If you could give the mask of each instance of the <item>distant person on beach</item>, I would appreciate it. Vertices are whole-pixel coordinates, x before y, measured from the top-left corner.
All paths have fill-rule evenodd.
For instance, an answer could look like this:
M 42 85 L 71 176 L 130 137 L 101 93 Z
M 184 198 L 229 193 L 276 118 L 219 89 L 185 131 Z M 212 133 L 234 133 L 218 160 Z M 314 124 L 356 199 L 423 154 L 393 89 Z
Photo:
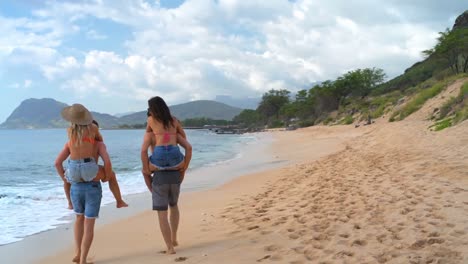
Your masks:
M 109 187 L 116 201 L 116 207 L 119 208 L 128 207 L 128 205 L 122 198 L 119 185 L 118 184 L 115 172 L 112 169 L 110 158 L 103 140 L 102 135 L 98 132 L 95 136 L 95 140 L 97 151 L 94 157 L 97 164 L 98 162 L 99 156 L 106 157 L 102 159 L 108 159 L 107 166 L 99 165 L 99 170 L 97 176 L 103 182 L 109 182 Z M 57 158 L 55 165 L 58 171 L 62 165 L 63 161 L 67 159 L 70 154 L 69 142 L 67 142 Z M 73 209 L 70 197 L 70 191 L 71 183 L 67 181 L 67 179 L 61 175 L 64 182 L 64 189 L 68 203 L 68 209 Z M 99 125 L 97 121 L 93 120 L 92 123 L 99 128 Z M 112 171 L 108 174 L 106 170 Z
M 167 106 L 161 98 L 156 97 L 149 100 L 148 123 L 149 130 L 145 133 L 141 150 L 142 170 L 146 185 L 152 194 L 153 206 L 153 210 L 157 211 L 160 229 L 167 247 L 166 254 L 176 254 L 174 247 L 178 245 L 177 237 L 177 233 L 179 222 L 178 198 L 180 193 L 180 186 L 190 162 L 192 154 L 192 148 L 190 144 L 186 139 L 185 133 L 179 123 L 174 117 L 171 122 L 168 117 L 172 117 Z M 172 130 L 161 132 L 161 126 L 156 125 L 151 120 L 152 116 L 157 116 L 161 112 L 165 112 L 164 118 L 159 119 L 169 121 L 172 126 Z M 166 153 L 162 151 L 157 152 L 158 148 L 176 148 L 179 152 L 177 142 L 185 149 L 185 157 L 180 158 L 179 154 Z M 148 156 L 148 149 L 151 148 L 152 158 L 156 155 L 166 155 L 169 157 L 157 157 L 161 160 L 157 160 L 155 166 L 150 166 L 152 165 Z M 158 140 L 161 134 L 163 135 L 163 139 Z M 151 111 L 152 105 L 156 110 Z M 175 156 L 171 159 L 178 159 L 176 160 L 171 160 L 170 156 Z M 159 121 L 161 124 L 165 121 Z M 155 171 L 152 177 L 153 170 Z M 157 109 L 159 107 L 164 109 Z
M 109 157 L 103 154 L 102 146 L 98 148 L 96 138 L 99 133 L 98 127 L 92 123 L 93 118 L 90 112 L 81 104 L 75 104 L 65 108 L 61 112 L 63 118 L 71 123 L 68 129 L 68 152 L 63 150 L 56 159 L 56 169 L 61 178 L 71 184 L 70 189 L 70 197 L 76 217 L 74 228 L 75 244 L 75 256 L 72 261 L 83 264 L 87 264 L 87 257 L 93 240 L 95 221 L 99 214 L 102 195 L 101 180 L 110 179 L 112 176 L 112 168 Z M 100 169 L 96 161 L 96 153 L 103 158 L 105 170 Z M 65 171 L 62 164 L 69 155 L 67 170 Z

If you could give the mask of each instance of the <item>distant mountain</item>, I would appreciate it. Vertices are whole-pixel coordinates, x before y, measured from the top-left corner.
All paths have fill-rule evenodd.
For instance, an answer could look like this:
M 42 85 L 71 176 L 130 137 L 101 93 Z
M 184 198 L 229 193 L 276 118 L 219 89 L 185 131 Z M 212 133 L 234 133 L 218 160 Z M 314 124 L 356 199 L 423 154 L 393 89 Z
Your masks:
M 22 102 L 11 114 L 4 123 L 0 124 L 0 128 L 7 129 L 24 129 L 47 128 L 64 128 L 68 126 L 68 122 L 62 119 L 60 113 L 62 109 L 69 105 L 49 98 L 42 99 L 28 99 Z M 199 118 L 203 117 L 207 118 L 216 119 L 230 120 L 242 111 L 242 109 L 234 107 L 218 102 L 206 100 L 201 100 L 182 104 L 170 106 L 172 114 L 182 121 L 188 118 Z M 144 124 L 146 121 L 146 111 L 142 111 L 120 117 L 107 114 L 95 112 L 91 112 L 93 116 L 99 123 L 101 128 L 116 128 L 122 125 L 127 125 Z
M 132 112 L 118 113 L 114 114 L 115 117 L 119 117 L 119 118 L 123 116 L 129 115 L 137 112 L 133 111 L 130 111 Z
M 240 113 L 243 109 L 235 107 L 230 106 L 219 102 L 208 100 L 199 100 L 196 101 L 175 105 L 169 107 L 173 115 L 180 120 L 183 120 L 191 118 L 202 118 L 202 117 L 214 119 L 227 120 L 232 120 L 232 118 Z M 141 111 L 129 115 L 123 116 L 119 119 L 121 124 L 126 124 L 130 125 L 141 124 L 145 123 L 147 118 L 147 111 Z
M 215 101 L 223 103 L 231 106 L 238 107 L 244 109 L 256 109 L 261 100 L 261 98 L 253 98 L 249 97 L 239 98 L 235 98 L 230 96 L 224 95 L 217 95 L 215 99 Z
M 47 128 L 62 127 L 66 126 L 67 122 L 63 120 L 60 114 L 61 110 L 68 105 L 49 98 L 45 98 L 43 99 L 28 99 L 22 102 L 12 113 L 0 127 L 1 128 L 9 128 L 13 129 L 18 128 L 26 128 L 30 129 L 35 128 Z

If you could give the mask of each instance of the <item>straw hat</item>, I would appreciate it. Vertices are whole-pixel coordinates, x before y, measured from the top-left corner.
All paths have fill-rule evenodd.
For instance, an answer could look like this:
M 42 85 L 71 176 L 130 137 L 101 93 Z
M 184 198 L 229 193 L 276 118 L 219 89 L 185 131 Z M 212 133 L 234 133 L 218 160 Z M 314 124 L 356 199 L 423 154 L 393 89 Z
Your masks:
M 66 107 L 62 110 L 61 114 L 64 119 L 72 123 L 80 125 L 88 125 L 92 123 L 93 119 L 93 118 L 90 112 L 83 105 L 79 104 L 74 104 L 71 106 Z

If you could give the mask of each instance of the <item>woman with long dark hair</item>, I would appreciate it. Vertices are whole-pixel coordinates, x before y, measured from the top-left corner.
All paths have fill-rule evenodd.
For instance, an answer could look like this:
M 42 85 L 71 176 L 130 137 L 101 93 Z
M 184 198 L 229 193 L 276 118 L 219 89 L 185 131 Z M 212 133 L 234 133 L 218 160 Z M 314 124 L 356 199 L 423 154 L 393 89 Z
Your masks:
M 177 134 L 181 135 L 186 140 L 186 135 L 180 123 L 176 118 L 172 116 L 169 108 L 165 102 L 161 97 L 157 96 L 152 98 L 148 101 L 148 109 L 149 115 L 147 119 L 148 128 L 147 132 L 153 132 L 155 136 L 155 146 L 152 154 L 149 160 L 150 162 L 150 171 L 159 170 L 183 170 L 187 168 L 184 161 L 184 157 L 177 144 Z

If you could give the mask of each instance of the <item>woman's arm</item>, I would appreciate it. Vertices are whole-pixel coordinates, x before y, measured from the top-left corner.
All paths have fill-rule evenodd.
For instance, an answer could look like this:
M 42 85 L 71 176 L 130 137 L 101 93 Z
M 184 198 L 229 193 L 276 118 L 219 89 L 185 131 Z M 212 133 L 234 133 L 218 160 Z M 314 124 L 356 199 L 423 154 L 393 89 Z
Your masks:
M 57 172 L 64 182 L 66 182 L 65 175 L 65 171 L 63 166 L 63 162 L 69 157 L 70 153 L 68 142 L 64 145 L 64 147 L 58 155 L 55 161 L 55 167 L 57 171 Z

